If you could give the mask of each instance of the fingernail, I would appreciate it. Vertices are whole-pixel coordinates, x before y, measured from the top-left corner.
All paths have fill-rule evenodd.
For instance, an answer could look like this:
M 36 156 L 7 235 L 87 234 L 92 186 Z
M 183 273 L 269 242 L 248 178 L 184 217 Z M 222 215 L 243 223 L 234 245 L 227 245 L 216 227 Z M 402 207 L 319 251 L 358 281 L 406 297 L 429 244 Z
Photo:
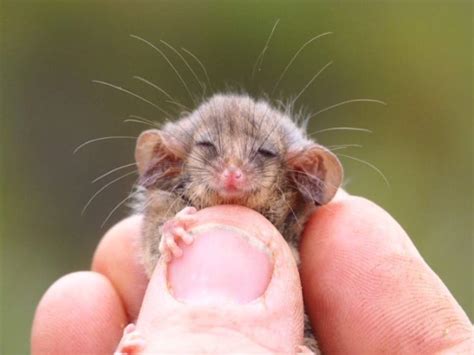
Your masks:
M 263 295 L 269 284 L 273 271 L 273 265 L 269 253 L 252 240 L 251 244 L 242 232 L 223 226 L 214 226 L 209 229 L 202 229 L 194 235 L 194 243 L 189 246 L 185 245 L 181 246 L 184 252 L 181 258 L 172 260 L 168 265 L 168 283 L 172 295 L 178 300 L 188 303 L 201 303 L 228 302 L 241 304 L 249 302 Z

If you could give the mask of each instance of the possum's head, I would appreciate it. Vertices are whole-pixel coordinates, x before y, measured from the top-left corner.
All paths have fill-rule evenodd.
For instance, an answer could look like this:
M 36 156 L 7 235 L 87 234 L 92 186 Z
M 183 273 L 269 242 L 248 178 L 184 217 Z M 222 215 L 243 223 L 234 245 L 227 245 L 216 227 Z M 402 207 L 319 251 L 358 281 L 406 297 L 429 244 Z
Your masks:
M 160 189 L 173 188 L 171 181 L 181 185 L 187 198 L 199 207 L 227 203 L 239 204 L 254 207 L 267 200 L 270 194 L 281 193 L 288 189 L 297 190 L 306 199 L 320 206 L 331 200 L 341 183 L 342 177 L 342 167 L 335 155 L 325 148 L 307 139 L 299 128 L 285 115 L 262 101 L 257 102 L 246 96 L 224 95 L 216 95 L 188 116 L 178 121 L 167 125 L 161 130 L 151 130 L 143 132 L 138 139 L 136 151 L 136 159 L 144 187 Z

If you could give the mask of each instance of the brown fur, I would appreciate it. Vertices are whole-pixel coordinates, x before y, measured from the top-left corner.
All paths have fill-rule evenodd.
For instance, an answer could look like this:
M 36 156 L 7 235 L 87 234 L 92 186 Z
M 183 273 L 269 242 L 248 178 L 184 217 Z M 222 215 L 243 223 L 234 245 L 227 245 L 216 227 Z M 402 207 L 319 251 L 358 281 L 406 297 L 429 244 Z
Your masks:
M 220 204 L 239 204 L 256 210 L 272 222 L 296 251 L 304 223 L 315 206 L 329 202 L 341 182 L 342 169 L 337 159 L 332 153 L 307 138 L 303 130 L 286 114 L 272 107 L 266 101 L 256 101 L 247 96 L 235 95 L 216 95 L 188 115 L 174 122 L 167 123 L 161 130 L 147 131 L 141 135 L 137 144 L 136 158 L 141 176 L 140 184 L 145 190 L 144 204 L 139 208 L 145 215 L 143 235 L 144 264 L 149 275 L 159 257 L 158 247 L 161 236 L 161 225 L 185 206 L 193 206 L 199 209 Z M 244 192 L 238 197 L 227 198 L 220 195 L 219 190 L 215 188 L 215 176 L 230 163 L 240 166 L 246 178 Z M 267 152 L 259 153 L 259 148 L 263 148 Z
M 307 219 L 316 206 L 330 202 L 342 181 L 342 168 L 337 158 L 331 152 L 307 138 L 303 130 L 296 125 L 287 114 L 273 108 L 266 101 L 255 101 L 248 96 L 230 95 L 216 95 L 188 115 L 175 122 L 168 123 L 160 130 L 146 131 L 139 137 L 135 154 L 140 175 L 139 189 L 144 192 L 143 200 L 138 209 L 144 214 L 142 245 L 144 266 L 148 275 L 152 273 L 160 255 L 159 248 L 163 224 L 187 205 L 199 209 L 221 204 L 238 204 L 254 209 L 272 222 L 288 242 L 298 263 L 299 259 L 298 247 L 301 233 Z M 217 177 L 230 163 L 239 167 L 246 179 L 239 197 L 224 197 L 216 184 Z M 317 345 L 306 315 L 305 322 L 305 345 L 317 353 Z

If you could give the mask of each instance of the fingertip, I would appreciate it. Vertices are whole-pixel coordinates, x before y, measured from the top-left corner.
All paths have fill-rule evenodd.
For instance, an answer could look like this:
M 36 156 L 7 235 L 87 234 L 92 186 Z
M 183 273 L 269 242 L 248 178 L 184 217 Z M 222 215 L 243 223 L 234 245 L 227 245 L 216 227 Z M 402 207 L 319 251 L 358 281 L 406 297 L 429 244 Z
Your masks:
M 346 250 L 350 255 L 363 261 L 372 255 L 376 256 L 386 252 L 390 254 L 394 252 L 407 253 L 420 256 L 414 245 L 401 226 L 384 210 L 370 200 L 345 193 L 340 195 L 338 199 L 318 209 L 309 220 L 304 231 L 301 248 L 302 259 L 309 260 L 316 254 L 320 257 L 331 258 L 337 257 L 325 249 L 339 251 Z M 308 263 L 309 267 L 313 263 Z
M 85 353 L 112 353 L 121 336 L 122 327 L 126 322 L 126 316 L 120 299 L 109 281 L 102 275 L 92 272 L 76 272 L 62 277 L 58 280 L 46 291 L 37 308 L 33 322 L 31 344 L 31 349 L 33 354 L 55 353 L 60 354 Z
M 201 352 L 223 353 L 236 351 L 242 353 L 261 352 L 263 348 L 272 349 L 272 354 L 277 348 L 282 353 L 294 353 L 295 346 L 301 343 L 303 335 L 303 308 L 300 282 L 297 267 L 287 243 L 271 223 L 258 213 L 242 206 L 223 205 L 208 208 L 198 212 L 198 223 L 191 231 L 196 238 L 190 247 L 183 245 L 183 257 L 174 259 L 169 263 L 161 258 L 151 278 L 137 323 L 137 328 L 145 332 L 154 329 L 154 344 L 149 345 L 154 351 L 182 353 Z M 166 331 L 167 326 L 173 330 Z M 165 319 L 170 322 L 158 321 Z
M 190 245 L 194 242 L 194 238 L 190 233 L 187 233 L 183 234 L 183 240 L 186 245 Z

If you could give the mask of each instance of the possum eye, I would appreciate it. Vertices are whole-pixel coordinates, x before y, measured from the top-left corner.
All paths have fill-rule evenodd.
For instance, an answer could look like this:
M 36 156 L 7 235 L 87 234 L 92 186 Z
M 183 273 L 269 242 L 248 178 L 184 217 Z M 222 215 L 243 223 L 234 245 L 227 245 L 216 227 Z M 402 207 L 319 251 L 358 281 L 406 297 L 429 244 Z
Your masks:
M 216 150 L 216 148 L 214 144 L 209 141 L 202 140 L 204 141 L 199 141 L 195 143 L 196 145 L 196 146 L 208 149 Z
M 278 155 L 276 153 L 268 149 L 263 148 L 259 148 L 258 150 L 258 154 L 265 158 L 274 158 Z

